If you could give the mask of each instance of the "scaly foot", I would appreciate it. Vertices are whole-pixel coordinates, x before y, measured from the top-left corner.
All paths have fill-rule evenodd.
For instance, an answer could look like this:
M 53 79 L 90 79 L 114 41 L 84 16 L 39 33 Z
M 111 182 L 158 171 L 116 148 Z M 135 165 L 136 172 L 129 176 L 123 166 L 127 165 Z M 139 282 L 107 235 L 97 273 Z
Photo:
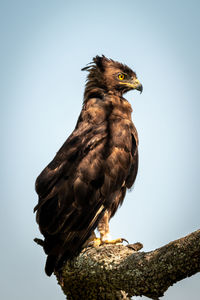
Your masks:
M 94 237 L 96 238 L 94 238 L 88 242 L 90 243 L 87 244 L 87 246 L 98 247 L 102 244 L 102 242 L 100 238 Z
M 114 244 L 123 243 L 123 241 L 126 241 L 128 244 L 128 241 L 126 239 L 122 238 L 118 238 L 116 239 L 110 240 L 112 239 L 107 240 L 109 239 L 102 241 L 102 244 Z
M 98 247 L 101 245 L 108 244 L 122 244 L 124 241 L 128 243 L 129 242 L 125 239 L 123 238 L 112 239 L 114 240 L 110 239 L 103 240 L 99 238 L 94 237 L 96 238 L 94 238 L 87 243 L 87 246 Z
M 112 239 L 109 233 L 108 233 L 104 235 L 101 235 L 102 244 L 116 244 L 120 243 L 120 244 L 124 242 L 122 241 L 126 241 L 128 244 L 128 241 L 126 239 L 122 238 Z
M 124 241 L 128 243 L 128 241 L 126 239 L 122 238 L 112 239 L 109 233 L 102 235 L 101 233 L 101 238 L 97 238 L 94 232 L 93 232 L 90 237 L 84 245 L 84 247 L 99 247 L 100 245 L 107 244 L 122 244 Z

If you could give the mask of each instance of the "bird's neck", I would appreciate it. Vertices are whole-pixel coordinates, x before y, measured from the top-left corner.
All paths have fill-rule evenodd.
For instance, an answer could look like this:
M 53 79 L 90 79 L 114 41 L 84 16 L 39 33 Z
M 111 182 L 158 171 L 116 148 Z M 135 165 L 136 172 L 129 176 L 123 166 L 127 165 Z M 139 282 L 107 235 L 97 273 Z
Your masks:
M 84 103 L 88 101 L 88 100 L 92 98 L 96 98 L 103 99 L 105 95 L 106 91 L 102 88 L 94 87 L 96 88 L 91 87 L 91 88 L 89 87 L 85 89 L 84 96 Z
M 110 91 L 102 87 L 94 87 L 87 85 L 89 86 L 86 86 L 84 94 L 84 103 L 86 103 L 89 99 L 94 98 L 104 99 L 104 98 L 106 95 L 115 96 L 122 98 L 123 98 L 122 95 L 123 94 L 122 91 L 116 91 L 118 90 L 113 91 L 111 89 Z

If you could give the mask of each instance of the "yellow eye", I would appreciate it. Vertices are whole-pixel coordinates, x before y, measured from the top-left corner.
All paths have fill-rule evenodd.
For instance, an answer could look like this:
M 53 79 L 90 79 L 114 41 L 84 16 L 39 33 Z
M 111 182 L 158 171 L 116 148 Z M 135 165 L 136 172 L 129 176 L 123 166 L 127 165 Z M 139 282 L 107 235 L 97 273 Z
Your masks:
M 122 73 L 121 72 L 118 76 L 118 77 L 120 80 L 124 80 L 125 79 L 125 75 Z

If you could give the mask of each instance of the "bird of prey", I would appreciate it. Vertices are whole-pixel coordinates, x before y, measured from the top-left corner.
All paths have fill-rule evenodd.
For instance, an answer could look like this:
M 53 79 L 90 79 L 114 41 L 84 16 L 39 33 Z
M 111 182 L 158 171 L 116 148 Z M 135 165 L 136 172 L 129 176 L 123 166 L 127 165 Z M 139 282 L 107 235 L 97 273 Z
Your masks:
M 127 66 L 102 55 L 94 57 L 92 62 L 82 69 L 88 73 L 82 108 L 75 128 L 53 159 L 37 178 L 36 183 L 36 189 L 39 199 L 34 211 L 37 211 L 36 218 L 40 230 L 45 240 L 35 239 L 38 244 L 42 245 L 47 257 L 45 270 L 48 277 L 55 271 L 59 271 L 64 262 L 78 254 L 87 245 L 99 245 L 105 243 L 120 243 L 122 239 L 111 240 L 109 233 L 109 227 L 108 223 L 124 200 L 126 190 L 131 188 L 136 178 L 138 167 L 138 135 L 131 118 L 132 109 L 130 104 L 122 95 L 133 89 L 142 91 L 142 86 L 137 78 L 136 73 Z M 97 227 L 100 233 L 100 238 L 96 238 L 94 231 Z

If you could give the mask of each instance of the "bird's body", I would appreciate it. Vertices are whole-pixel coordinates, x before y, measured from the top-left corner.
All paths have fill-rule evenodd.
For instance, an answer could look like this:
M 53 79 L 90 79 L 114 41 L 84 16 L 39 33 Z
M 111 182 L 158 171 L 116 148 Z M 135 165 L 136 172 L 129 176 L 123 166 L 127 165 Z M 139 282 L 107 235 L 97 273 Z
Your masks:
M 119 205 L 121 205 L 125 196 L 126 190 L 132 186 L 136 178 L 138 166 L 138 139 L 137 132 L 131 118 L 132 108 L 128 101 L 121 94 L 133 88 L 141 90 L 142 87 L 133 71 L 126 66 L 106 58 L 97 56 L 93 60 L 93 64 L 85 68 L 89 73 L 84 96 L 83 107 L 76 125 L 75 129 L 57 153 L 53 160 L 42 172 L 36 180 L 36 190 L 39 196 L 39 201 L 36 207 L 38 224 L 45 239 L 42 243 L 44 250 L 48 256 L 45 269 L 48 276 L 62 266 L 63 262 L 79 253 L 83 246 L 93 233 L 94 229 L 98 226 L 102 241 L 107 239 L 109 233 L 108 224 L 109 219 L 114 215 Z M 127 76 L 127 80 L 121 79 L 120 76 Z

